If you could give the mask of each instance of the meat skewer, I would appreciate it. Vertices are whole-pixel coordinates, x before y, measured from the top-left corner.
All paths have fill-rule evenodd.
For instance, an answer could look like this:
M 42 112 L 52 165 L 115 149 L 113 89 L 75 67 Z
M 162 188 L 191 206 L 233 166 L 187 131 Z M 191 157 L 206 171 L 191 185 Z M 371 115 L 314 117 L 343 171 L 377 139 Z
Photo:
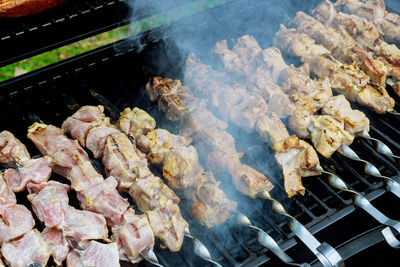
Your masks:
M 199 99 L 195 99 L 192 93 L 188 87 L 181 86 L 180 81 L 166 78 L 155 77 L 150 81 L 146 87 L 152 101 L 157 101 L 161 109 L 166 113 L 166 117 L 172 119 L 182 119 L 187 122 L 185 127 L 181 130 L 181 134 L 188 134 L 193 135 L 202 129 L 206 129 L 211 132 L 214 127 L 218 129 L 218 125 L 223 125 L 220 120 L 215 117 L 211 112 L 204 109 L 204 106 L 197 107 L 201 112 L 196 114 L 196 108 L 191 105 L 200 103 Z M 322 255 L 316 250 L 322 245 L 294 218 L 286 213 L 282 205 L 276 200 L 272 198 L 266 190 L 258 193 L 257 196 L 272 201 L 272 205 L 273 211 L 287 217 L 291 222 L 291 229 L 316 255 L 321 261 L 325 260 L 324 256 L 330 258 L 327 254 Z M 258 230 L 258 241 L 264 246 L 268 248 L 276 254 L 279 258 L 285 262 L 292 262 L 275 243 L 265 232 L 258 228 L 254 227 L 245 215 L 239 213 L 236 220 L 238 224 Z M 334 249 L 324 242 L 323 245 L 327 248 L 326 252 L 336 256 L 330 261 L 336 263 L 341 263 L 341 258 Z M 194 99 L 194 102 L 189 101 Z M 309 242 L 311 240 L 314 242 Z
M 365 39 L 367 39 L 367 45 L 373 41 L 368 40 L 368 34 L 366 33 L 360 37 L 361 41 L 355 40 L 346 30 L 346 26 L 342 25 L 342 22 L 334 27 L 325 26 L 317 20 L 302 12 L 298 12 L 295 18 L 290 24 L 298 28 L 298 32 L 307 34 L 317 42 L 323 45 L 330 50 L 335 57 L 344 63 L 351 64 L 355 64 L 369 76 L 372 82 L 376 83 L 382 87 L 387 83 L 394 86 L 394 91 L 398 88 L 399 84 L 394 84 L 400 80 L 399 74 L 400 70 L 397 61 L 399 61 L 400 50 L 394 46 L 390 46 L 379 39 L 375 39 L 374 43 L 380 43 L 379 47 L 373 47 L 374 53 L 367 51 L 365 47 Z M 389 112 L 393 113 L 393 110 L 389 107 Z M 353 18 L 352 23 L 356 22 Z M 344 20 L 349 18 L 340 18 Z
M 370 214 L 370 215 L 383 224 L 390 226 L 395 225 L 398 232 L 399 227 L 397 226 L 397 222 L 391 220 L 375 209 L 369 202 L 365 201 L 366 199 L 358 193 L 352 190 L 349 190 L 343 181 L 333 173 L 323 170 L 321 166 L 317 164 L 316 169 L 321 172 L 329 175 L 329 181 L 331 186 L 337 189 L 349 192 L 354 195 L 354 200 L 356 205 L 362 208 Z M 262 57 L 264 64 L 267 63 L 266 72 L 262 72 L 267 75 L 272 79 L 278 80 L 279 72 L 285 71 L 285 63 L 279 51 L 275 48 L 268 48 L 262 52 Z M 394 236 L 389 227 L 385 229 L 385 237 L 387 241 L 391 246 L 395 247 L 399 245 L 399 240 L 391 240 Z M 250 42 L 252 45 L 247 44 L 247 48 L 242 42 L 240 52 L 246 55 L 252 54 L 246 50 L 254 51 L 256 42 L 253 38 L 254 42 Z M 354 155 L 355 153 L 348 146 L 342 145 L 345 155 L 350 151 Z M 299 85 L 295 81 L 287 82 L 288 85 Z M 245 40 L 252 40 L 247 37 L 243 38 L 239 38 L 243 42 Z M 392 185 L 393 192 L 396 192 L 397 188 Z M 360 121 L 364 121 L 364 126 L 360 129 L 365 129 L 365 119 Z M 334 114 L 335 116 L 339 115 L 340 120 L 342 115 L 338 114 Z M 372 167 L 377 169 L 372 164 L 368 167 Z M 397 185 L 394 180 L 392 184 Z M 385 179 L 388 177 L 379 176 Z M 259 51 L 262 49 L 255 49 Z M 311 100 L 310 103 L 314 103 Z M 227 59 L 223 57 L 222 59 Z M 355 131 L 356 128 L 352 130 Z
M 365 1 L 351 0 L 340 0 L 335 3 L 336 8 L 341 11 L 345 13 L 352 14 L 365 18 L 370 21 L 372 21 L 377 25 L 380 32 L 388 42 L 395 42 L 400 44 L 400 32 L 399 28 L 400 24 L 400 16 L 397 14 L 392 12 L 388 12 L 384 9 L 386 9 L 385 4 L 383 0 L 369 0 Z
M 107 221 L 107 225 L 111 230 L 113 234 L 111 239 L 117 241 L 120 259 L 135 262 L 142 260 L 143 258 L 147 260 L 146 251 L 152 250 L 154 243 L 154 237 L 148 221 L 146 215 L 136 215 L 133 209 L 129 207 L 129 203 L 120 195 L 116 189 L 117 182 L 112 176 L 105 179 L 98 173 L 94 169 L 85 151 L 80 147 L 78 143 L 67 138 L 62 131 L 54 126 L 36 123 L 29 127 L 28 136 L 43 154 L 49 155 L 53 160 L 52 165 L 53 171 L 65 177 L 71 181 L 72 188 L 77 192 L 78 199 L 82 208 L 98 213 L 103 214 Z
M 142 212 L 148 216 L 150 224 L 156 237 L 160 238 L 164 246 L 168 247 L 171 252 L 179 251 L 182 244 L 184 235 L 188 236 L 193 239 L 195 248 L 201 246 L 202 250 L 208 252 L 204 245 L 190 234 L 187 222 L 183 219 L 178 206 L 179 199 L 169 187 L 163 183 L 161 179 L 153 175 L 148 168 L 146 159 L 143 155 L 130 140 L 126 134 L 120 131 L 114 126 L 109 123 L 109 119 L 103 114 L 104 108 L 101 106 L 84 106 L 76 112 L 64 122 L 62 127 L 65 132 L 70 133 L 73 138 L 79 140 L 80 144 L 89 148 L 97 158 L 101 157 L 107 173 L 115 177 L 118 181 L 118 188 L 120 191 L 127 190 Z M 204 253 L 197 255 L 217 265 L 219 264 L 212 260 L 209 253 Z M 202 251 L 198 249 L 194 252 Z

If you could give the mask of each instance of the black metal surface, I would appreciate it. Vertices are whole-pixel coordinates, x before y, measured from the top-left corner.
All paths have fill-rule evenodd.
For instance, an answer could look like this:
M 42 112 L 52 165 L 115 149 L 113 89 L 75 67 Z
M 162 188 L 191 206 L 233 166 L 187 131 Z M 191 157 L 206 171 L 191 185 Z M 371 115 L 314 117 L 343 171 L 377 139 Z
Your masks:
M 37 150 L 26 137 L 27 127 L 35 121 L 39 120 L 58 126 L 75 110 L 76 106 L 106 104 L 106 110 L 110 116 L 126 107 L 137 106 L 144 109 L 157 119 L 158 126 L 177 132 L 180 126 L 166 120 L 155 104 L 150 103 L 144 89 L 145 84 L 152 75 L 162 75 L 180 79 L 181 71 L 179 64 L 186 54 L 165 53 L 165 48 L 172 48 L 168 38 L 159 41 L 161 30 L 145 37 L 147 46 L 138 54 L 134 46 L 127 39 L 5 82 L 0 84 L 0 112 L 5 115 L 0 117 L 2 127 L 12 132 L 25 143 L 32 154 L 38 154 Z M 305 196 L 287 199 L 282 186 L 282 175 L 275 163 L 270 150 L 262 142 L 257 135 L 240 132 L 240 136 L 252 142 L 237 140 L 238 151 L 246 152 L 243 160 L 251 166 L 266 174 L 276 186 L 271 194 L 284 204 L 285 208 L 321 240 L 337 246 L 363 232 L 377 226 L 374 220 L 352 206 L 351 195 L 332 189 L 328 184 L 325 176 L 314 178 L 305 178 L 303 182 L 307 190 Z M 256 241 L 254 231 L 234 226 L 230 220 L 220 226 L 207 230 L 190 217 L 190 201 L 184 200 L 181 205 L 183 215 L 189 222 L 192 231 L 210 250 L 214 259 L 225 266 L 250 266 L 259 265 L 268 261 L 270 266 L 278 266 L 282 264 Z M 286 23 L 293 15 L 296 10 L 307 10 L 316 4 L 311 2 L 307 4 L 290 1 L 279 1 L 291 4 L 289 9 L 279 9 L 282 13 L 268 12 L 268 3 L 257 1 L 256 6 L 247 7 L 244 0 L 230 4 L 235 8 L 239 8 L 243 15 L 265 22 L 271 20 L 269 27 L 261 31 L 247 27 L 234 31 L 230 29 L 238 26 L 230 23 L 235 15 L 221 17 L 219 21 L 212 22 L 216 33 L 213 37 L 200 39 L 201 34 L 207 31 L 202 22 L 204 13 L 180 22 L 180 35 L 184 38 L 194 38 L 201 48 L 210 50 L 216 41 L 227 38 L 236 38 L 244 34 L 253 34 L 265 48 L 271 44 L 270 34 L 278 30 L 279 22 Z M 281 246 L 297 261 L 313 262 L 314 256 L 308 251 L 293 237 L 283 217 L 271 212 L 270 203 L 258 199 L 252 200 L 237 193 L 229 181 L 223 181 L 223 187 L 230 197 L 238 201 L 238 209 L 250 218 L 254 224 L 263 229 L 279 242 Z M 364 174 L 362 166 L 340 156 L 335 156 L 330 160 L 323 159 L 322 164 L 325 168 L 334 170 L 352 188 L 365 195 L 369 200 L 380 199 L 390 194 L 385 192 L 382 182 L 378 179 Z M 376 115 L 360 107 L 367 112 L 372 124 L 371 135 L 380 139 L 391 147 L 395 154 L 400 155 L 400 137 L 399 118 L 391 115 Z M 382 174 L 392 177 L 399 181 L 399 162 L 392 163 L 389 159 L 376 153 L 368 142 L 357 139 L 351 147 L 378 167 Z M 192 253 L 191 243 L 186 239 L 180 252 L 173 254 L 160 248 L 155 250 L 163 266 L 201 266 L 206 264 Z M 380 208 L 387 208 L 391 218 L 400 219 L 400 213 L 394 206 L 399 204 L 400 200 L 392 198 L 389 205 L 381 204 Z M 360 222 L 357 216 L 347 223 L 355 227 L 343 230 L 340 234 L 335 227 L 342 221 L 354 214 L 365 215 Z M 220 13 L 226 10 L 226 6 L 208 11 L 207 16 L 212 12 Z M 91 90 L 103 96 L 104 99 L 92 96 Z M 254 17 L 254 7 L 266 12 L 255 12 L 260 18 Z M 230 125 L 229 131 L 240 131 Z M 107 108 L 107 103 L 112 103 L 113 107 Z M 274 1 L 273 5 L 279 5 L 278 1 Z M 202 55 L 204 60 L 209 60 L 206 56 Z M 262 160 L 256 157 L 263 155 Z

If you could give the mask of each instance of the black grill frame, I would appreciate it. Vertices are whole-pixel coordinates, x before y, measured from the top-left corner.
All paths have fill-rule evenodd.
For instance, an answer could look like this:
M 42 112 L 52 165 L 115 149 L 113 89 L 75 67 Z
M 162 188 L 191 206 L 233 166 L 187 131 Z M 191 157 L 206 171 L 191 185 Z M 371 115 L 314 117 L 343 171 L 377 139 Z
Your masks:
M 74 111 L 67 105 L 104 104 L 109 107 L 110 115 L 116 114 L 130 103 L 146 109 L 150 114 L 156 117 L 159 126 L 177 132 L 180 125 L 168 122 L 158 110 L 155 104 L 150 103 L 144 93 L 144 84 L 152 75 L 166 75 L 179 79 L 180 69 L 155 66 L 149 59 L 153 55 L 163 50 L 165 41 L 158 39 L 165 28 L 161 28 L 142 36 L 147 46 L 140 53 L 130 40 L 123 40 L 41 69 L 7 81 L 0 83 L 0 110 L 14 115 L 1 118 L 5 129 L 10 130 L 28 146 L 29 151 L 33 154 L 38 152 L 25 137 L 27 127 L 39 119 L 43 119 L 45 123 L 52 123 L 59 127 L 62 121 Z M 281 194 L 273 195 L 286 204 L 290 212 L 314 234 L 318 234 L 331 225 L 348 216 L 356 210 L 348 194 L 330 188 L 323 176 L 316 178 L 308 178 L 304 180 L 307 193 L 304 198 L 297 197 L 291 202 L 286 200 L 281 188 Z M 254 233 L 232 226 L 230 221 L 219 227 L 208 231 L 191 219 L 187 201 L 182 201 L 183 216 L 188 219 L 193 233 L 199 237 L 209 248 L 217 261 L 234 266 L 254 266 L 271 260 L 271 254 L 255 242 Z M 234 195 L 245 203 L 254 203 L 254 213 L 245 210 L 241 210 L 252 219 L 255 224 L 259 226 L 276 239 L 283 249 L 290 251 L 301 246 L 288 229 L 285 220 L 280 216 L 267 211 L 271 205 L 267 201 L 251 200 L 242 196 Z M 371 201 L 388 194 L 383 187 L 383 183 L 362 173 L 362 167 L 352 163 L 340 156 L 335 156 L 330 160 L 322 160 L 323 167 L 329 169 L 334 165 L 338 174 L 342 176 L 349 185 L 365 195 Z M 400 119 L 392 115 L 377 115 L 360 107 L 363 111 L 367 112 L 372 124 L 371 135 L 380 139 L 391 147 L 395 153 L 400 154 L 400 145 L 393 140 L 400 140 L 400 131 L 394 127 Z M 352 145 L 361 156 L 368 153 L 368 159 L 374 159 L 374 163 L 379 163 L 378 168 L 383 172 L 390 168 L 392 179 L 400 181 L 399 169 L 388 159 L 378 154 L 368 141 L 358 140 Z M 180 253 L 181 261 L 168 252 L 161 250 L 155 250 L 162 264 L 169 266 L 185 263 L 189 266 L 205 265 L 200 259 L 193 256 L 190 243 L 186 240 Z M 236 250 L 225 246 L 217 233 L 224 231 L 230 232 L 237 246 Z M 310 253 L 300 256 L 298 251 L 294 251 L 295 258 L 311 262 L 314 258 Z M 91 88 L 105 97 L 101 99 L 95 98 L 89 93 Z M 275 175 L 269 175 L 273 183 L 278 187 L 281 182 Z M 114 80 L 106 85 L 101 84 L 106 79 L 103 74 Z M 249 255 L 243 260 L 234 259 L 241 253 Z M 115 87 L 112 93 L 107 87 L 114 83 Z M 223 7 L 207 12 L 222 12 Z M 242 151 L 246 150 L 245 146 L 238 144 Z M 134 71 L 129 71 L 123 67 L 132 67 Z M 185 21 L 192 24 L 193 17 Z M 230 131 L 238 131 L 234 127 L 230 126 Z M 262 171 L 264 166 L 254 166 Z M 237 5 L 243 5 L 243 1 L 238 1 Z M 338 166 L 346 166 L 342 171 Z M 328 192 L 324 198 L 322 191 Z M 255 135 L 249 136 L 258 140 Z M 119 81 L 121 77 L 126 81 Z M 400 103 L 397 97 L 395 102 Z M 244 208 L 239 205 L 239 210 Z M 136 77 L 132 78 L 132 72 Z

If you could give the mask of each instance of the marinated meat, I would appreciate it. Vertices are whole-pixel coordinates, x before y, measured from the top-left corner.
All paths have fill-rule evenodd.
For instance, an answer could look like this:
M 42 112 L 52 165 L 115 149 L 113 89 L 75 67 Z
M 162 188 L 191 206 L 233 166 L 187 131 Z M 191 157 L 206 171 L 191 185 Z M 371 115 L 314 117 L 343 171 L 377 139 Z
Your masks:
M 116 124 L 119 129 L 127 135 L 135 137 L 139 135 L 143 135 L 144 134 L 155 129 L 156 123 L 154 119 L 145 111 L 135 107 L 135 109 L 125 108 Z M 158 94 L 152 97 L 159 99 L 162 97 L 161 90 Z M 147 86 L 148 90 L 153 90 L 153 87 Z
M 125 260 L 129 261 L 133 263 L 137 263 L 143 259 L 142 255 L 145 254 L 148 249 L 153 249 L 154 245 L 154 236 L 151 228 L 147 219 L 146 215 L 135 215 L 133 210 L 129 209 L 124 215 L 120 223 L 113 226 L 112 231 L 113 234 L 111 238 L 118 246 L 119 256 L 121 260 Z
M 113 266 L 117 267 L 120 266 L 119 259 L 118 247 L 115 242 L 107 244 L 100 243 L 96 241 L 90 241 L 89 245 L 83 250 L 81 258 L 75 251 L 70 251 L 67 258 L 67 266 L 81 267 L 90 266 L 94 267 Z
M 17 240 L 7 243 L 3 244 L 1 250 L 2 254 L 9 266 L 16 267 L 25 267 L 31 264 L 36 263 L 46 266 L 50 256 L 50 251 L 48 246 L 44 240 L 39 232 L 35 229 L 34 229 L 27 233 L 21 238 Z

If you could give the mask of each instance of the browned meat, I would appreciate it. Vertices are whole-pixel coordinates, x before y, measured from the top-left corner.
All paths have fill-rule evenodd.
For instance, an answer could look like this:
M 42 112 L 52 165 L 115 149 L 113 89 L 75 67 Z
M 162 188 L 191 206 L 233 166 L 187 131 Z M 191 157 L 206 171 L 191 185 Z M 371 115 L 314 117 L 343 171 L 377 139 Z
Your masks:
M 134 137 L 144 134 L 155 129 L 156 123 L 154 119 L 145 111 L 135 107 L 132 111 L 130 108 L 125 108 L 116 124 L 119 129 L 127 135 L 130 135 Z M 158 101 L 162 97 L 161 95 L 153 95 Z M 155 91 L 149 85 L 147 90 Z M 157 91 L 158 94 L 162 93 L 161 89 L 160 91 Z M 166 92 L 167 94 L 170 92 Z
M 187 92 L 191 92 L 187 88 L 181 85 L 181 82 L 178 80 L 167 79 L 163 79 L 159 77 L 155 77 L 150 80 L 150 82 L 146 85 L 146 89 L 150 97 L 151 101 L 157 101 L 160 109 L 165 113 L 167 118 L 174 121 L 178 120 L 185 117 L 190 111 L 190 104 L 193 100 L 193 95 Z
M 132 186 L 130 188 L 129 193 L 132 198 L 138 206 L 141 211 L 144 212 L 167 206 L 169 203 L 178 204 L 180 200 L 170 188 L 164 184 L 164 182 L 158 177 L 152 175 L 145 178 L 136 179 Z
M 364 113 L 357 110 L 353 110 L 348 102 L 343 95 L 337 95 L 339 96 L 332 97 L 325 105 L 322 110 L 323 114 L 331 115 L 333 117 L 342 119 L 344 122 L 344 129 L 351 134 L 354 135 L 363 131 L 369 132 L 369 120 Z
M 366 18 L 371 21 L 373 20 L 380 21 L 385 15 L 385 5 L 384 0 L 340 0 L 335 3 L 338 9 L 346 13 L 353 14 Z
M 184 237 L 184 229 L 188 227 L 187 222 L 182 218 L 179 207 L 175 204 L 170 203 L 166 206 L 153 210 L 146 211 L 147 216 L 151 227 L 155 236 L 157 236 L 161 241 L 163 245 L 173 252 L 179 251 L 182 245 Z
M 118 187 L 122 189 L 129 189 L 136 180 L 153 175 L 148 168 L 148 164 L 144 154 L 136 149 L 127 136 L 121 132 L 110 135 L 107 140 L 102 161 L 105 167 L 105 170 L 108 176 L 114 176 L 118 181 Z
M 336 119 L 329 115 L 316 115 L 312 117 L 311 134 L 311 139 L 314 146 L 317 151 L 322 155 L 328 159 L 342 144 L 350 145 L 353 141 L 354 137 L 344 130 L 344 122 Z
M 133 263 L 137 263 L 143 259 L 142 254 L 146 252 L 149 249 L 153 249 L 154 245 L 154 236 L 151 228 L 147 219 L 146 215 L 135 215 L 133 209 L 128 209 L 124 215 L 120 223 L 117 224 L 112 227 L 112 235 L 111 239 L 116 242 L 118 246 L 119 256 L 120 259 L 129 261 Z

